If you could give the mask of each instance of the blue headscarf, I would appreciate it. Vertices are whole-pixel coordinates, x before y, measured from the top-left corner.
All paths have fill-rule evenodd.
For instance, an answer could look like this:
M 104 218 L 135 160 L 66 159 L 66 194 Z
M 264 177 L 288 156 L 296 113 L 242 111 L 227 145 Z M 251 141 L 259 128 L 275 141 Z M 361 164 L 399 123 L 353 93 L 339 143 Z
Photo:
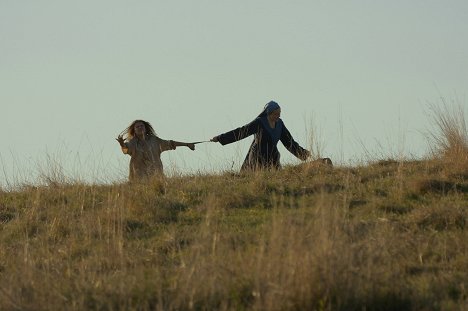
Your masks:
M 282 130 L 282 124 L 281 120 L 278 120 L 275 125 L 275 128 L 271 128 L 268 121 L 267 116 L 272 112 L 280 108 L 279 104 L 278 103 L 274 101 L 270 101 L 265 105 L 264 109 L 260 115 L 258 116 L 269 134 L 271 138 L 274 145 L 276 145 L 280 139 Z
M 278 103 L 274 101 L 270 101 L 265 105 L 264 109 L 260 115 L 259 116 L 259 117 L 268 115 L 269 114 L 275 110 L 279 109 L 280 107 Z

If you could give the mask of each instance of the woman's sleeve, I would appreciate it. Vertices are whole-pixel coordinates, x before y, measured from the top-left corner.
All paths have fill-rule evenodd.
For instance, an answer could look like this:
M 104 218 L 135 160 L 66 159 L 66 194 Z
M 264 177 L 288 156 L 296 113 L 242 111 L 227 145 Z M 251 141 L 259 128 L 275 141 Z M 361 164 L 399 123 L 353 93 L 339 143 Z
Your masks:
M 283 123 L 283 126 L 280 140 L 287 150 L 289 151 L 298 158 L 302 160 L 305 160 L 309 155 L 309 151 L 301 147 L 293 138 L 289 131 Z
M 260 125 L 259 120 L 258 118 L 246 125 L 225 133 L 220 135 L 219 135 L 218 139 L 221 144 L 224 145 L 232 143 L 243 139 L 257 132 Z

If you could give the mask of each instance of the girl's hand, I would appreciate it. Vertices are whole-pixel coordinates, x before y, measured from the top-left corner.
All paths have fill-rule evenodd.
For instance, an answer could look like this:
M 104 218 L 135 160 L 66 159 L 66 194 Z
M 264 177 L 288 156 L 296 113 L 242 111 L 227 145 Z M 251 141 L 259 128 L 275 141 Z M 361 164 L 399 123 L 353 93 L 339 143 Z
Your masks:
M 119 143 L 121 147 L 124 147 L 125 145 L 124 140 L 122 135 L 119 135 L 116 139 Z

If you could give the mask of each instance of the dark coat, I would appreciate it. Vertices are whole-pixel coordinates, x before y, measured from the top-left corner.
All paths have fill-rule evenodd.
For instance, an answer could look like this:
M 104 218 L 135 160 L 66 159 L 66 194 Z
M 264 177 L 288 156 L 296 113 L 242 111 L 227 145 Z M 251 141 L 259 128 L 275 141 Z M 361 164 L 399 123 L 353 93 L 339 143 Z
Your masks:
M 273 142 L 272 138 L 259 116 L 255 120 L 246 125 L 220 135 L 217 140 L 223 145 L 235 142 L 243 139 L 251 135 L 255 134 L 254 139 L 250 147 L 247 155 L 241 168 L 241 170 L 269 168 L 280 168 L 280 154 L 277 148 L 277 143 Z M 280 139 L 287 150 L 297 157 L 303 160 L 309 155 L 308 151 L 302 148 L 293 138 L 281 119 L 279 119 L 276 126 L 280 126 L 281 130 Z

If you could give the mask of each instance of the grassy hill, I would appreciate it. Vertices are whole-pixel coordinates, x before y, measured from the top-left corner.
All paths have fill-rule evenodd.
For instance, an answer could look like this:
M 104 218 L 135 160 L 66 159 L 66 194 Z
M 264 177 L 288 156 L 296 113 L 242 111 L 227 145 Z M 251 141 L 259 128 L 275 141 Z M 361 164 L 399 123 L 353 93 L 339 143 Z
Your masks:
M 468 137 L 462 113 L 446 114 L 437 110 L 435 119 L 438 130 L 433 136 L 435 154 L 431 159 L 416 161 L 380 161 L 357 167 L 330 167 L 312 162 L 286 167 L 280 171 L 237 174 L 228 172 L 217 175 L 202 175 L 156 179 L 146 184 L 89 185 L 78 183 L 51 182 L 46 186 L 27 185 L 15 190 L 0 190 L 0 310 L 468 310 Z
M 20 190 L 0 192 L 0 310 L 162 309 L 167 310 L 257 309 L 262 310 L 352 310 L 373 309 L 384 310 L 435 309 L 462 310 L 468 308 L 468 162 L 452 163 L 437 160 L 398 162 L 389 160 L 377 162 L 363 167 L 331 168 L 310 163 L 285 168 L 281 171 L 250 174 L 225 173 L 217 176 L 191 176 L 156 180 L 144 185 L 111 185 L 57 184 L 43 187 L 27 186 Z

